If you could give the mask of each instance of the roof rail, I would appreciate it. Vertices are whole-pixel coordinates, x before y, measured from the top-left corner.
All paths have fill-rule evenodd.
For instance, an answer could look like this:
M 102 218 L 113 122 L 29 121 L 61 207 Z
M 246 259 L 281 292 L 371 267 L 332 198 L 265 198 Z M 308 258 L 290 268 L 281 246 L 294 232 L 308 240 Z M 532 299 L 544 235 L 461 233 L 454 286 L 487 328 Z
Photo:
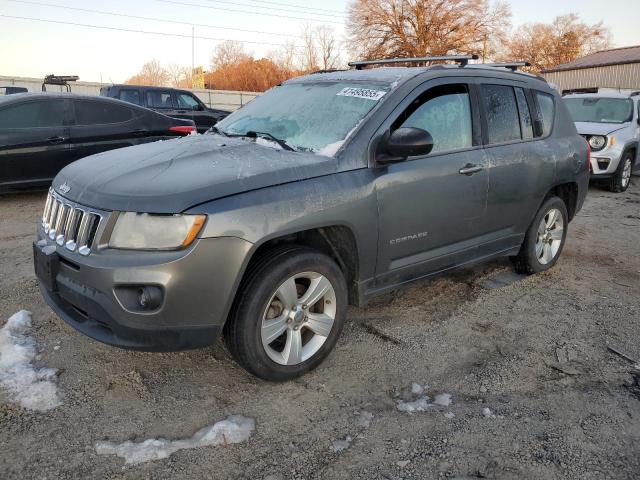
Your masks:
M 66 87 L 67 92 L 71 92 L 70 86 L 68 82 L 74 82 L 80 79 L 78 76 L 59 76 L 51 74 L 46 76 L 45 76 L 44 80 L 42 84 L 42 91 L 46 93 L 46 85 L 57 85 Z
M 427 57 L 407 58 L 398 58 L 374 60 L 355 61 L 347 63 L 351 67 L 355 67 L 356 70 L 361 70 L 363 67 L 371 65 L 384 65 L 402 63 L 419 63 L 439 61 L 453 61 L 463 66 L 467 65 L 470 60 L 477 60 L 480 56 L 473 54 L 475 55 L 460 55 L 438 56 Z
M 520 62 L 516 62 L 496 63 L 492 63 L 476 64 L 476 65 L 488 67 L 492 67 L 505 68 L 514 71 L 521 67 L 527 67 L 531 66 L 531 63 L 526 61 L 522 61 Z

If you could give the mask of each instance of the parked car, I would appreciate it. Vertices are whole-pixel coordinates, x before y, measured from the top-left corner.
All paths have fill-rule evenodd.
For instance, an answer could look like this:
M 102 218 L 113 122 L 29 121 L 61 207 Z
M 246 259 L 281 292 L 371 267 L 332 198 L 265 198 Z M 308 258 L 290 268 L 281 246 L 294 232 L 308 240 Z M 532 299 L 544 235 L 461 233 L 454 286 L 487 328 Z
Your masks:
M 80 158 L 113 149 L 187 135 L 195 130 L 193 122 L 188 120 L 173 119 L 144 108 L 130 105 L 118 100 L 70 94 L 44 93 L 23 93 L 0 98 L 0 192 L 18 188 L 29 188 L 49 185 L 54 177 L 63 167 Z
M 218 122 L 231 113 L 229 111 L 209 108 L 195 95 L 189 91 L 171 88 L 127 85 L 113 85 L 105 87 L 101 87 L 100 96 L 115 98 L 151 109 L 175 118 L 189 119 L 194 121 L 199 133 L 204 133 Z
M 598 182 L 606 182 L 612 192 L 624 192 L 629 186 L 632 173 L 640 174 L 640 91 L 630 95 L 609 93 L 574 94 L 563 97 L 566 105 L 579 133 L 587 139 L 592 150 L 591 163 L 592 179 Z
M 12 86 L 0 86 L 0 95 L 10 95 L 20 93 L 24 93 L 28 92 L 28 89 L 24 87 Z
M 90 337 L 118 347 L 148 350 L 177 350 L 211 345 L 221 333 L 236 361 L 256 376 L 273 381 L 289 380 L 317 366 L 334 347 L 345 322 L 347 304 L 362 306 L 371 298 L 411 282 L 496 257 L 511 256 L 518 272 L 537 273 L 553 267 L 563 250 L 569 222 L 582 207 L 589 183 L 589 145 L 579 136 L 560 96 L 542 79 L 502 68 L 441 65 L 423 68 L 377 68 L 318 74 L 292 79 L 262 95 L 218 124 L 212 133 L 106 153 L 71 164 L 56 177 L 47 200 L 34 245 L 35 268 L 45 300 L 63 320 Z

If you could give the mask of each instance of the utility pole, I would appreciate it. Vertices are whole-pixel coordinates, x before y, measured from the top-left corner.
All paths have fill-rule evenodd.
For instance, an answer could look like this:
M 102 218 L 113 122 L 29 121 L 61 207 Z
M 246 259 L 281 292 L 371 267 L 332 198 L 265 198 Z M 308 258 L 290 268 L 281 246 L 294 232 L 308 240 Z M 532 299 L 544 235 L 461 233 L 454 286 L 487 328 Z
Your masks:
M 194 81 L 195 59 L 195 28 L 196 27 L 192 26 L 192 61 L 191 63 L 192 69 L 190 77 L 191 79 L 191 88 L 194 88 Z

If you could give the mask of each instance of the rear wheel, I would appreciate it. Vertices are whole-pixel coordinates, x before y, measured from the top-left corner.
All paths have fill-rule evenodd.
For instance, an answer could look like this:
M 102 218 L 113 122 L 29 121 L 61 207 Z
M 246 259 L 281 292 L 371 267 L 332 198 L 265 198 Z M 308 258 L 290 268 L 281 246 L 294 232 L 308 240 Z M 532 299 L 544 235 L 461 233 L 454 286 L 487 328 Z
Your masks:
M 631 151 L 624 153 L 619 166 L 614 176 L 611 180 L 609 188 L 611 192 L 620 193 L 626 191 L 630 183 L 633 166 L 634 155 Z
M 565 203 L 558 197 L 553 196 L 547 199 L 540 208 L 527 232 L 519 253 L 513 260 L 516 270 L 520 273 L 531 274 L 544 271 L 554 266 L 562 251 L 565 242 L 568 223 L 568 215 Z
M 346 312 L 347 299 L 345 279 L 339 267 L 331 258 L 317 251 L 304 247 L 294 246 L 269 252 L 255 264 L 241 288 L 234 310 L 225 327 L 225 340 L 235 360 L 251 373 L 261 378 L 273 381 L 285 381 L 306 373 L 319 365 L 333 348 L 341 332 Z

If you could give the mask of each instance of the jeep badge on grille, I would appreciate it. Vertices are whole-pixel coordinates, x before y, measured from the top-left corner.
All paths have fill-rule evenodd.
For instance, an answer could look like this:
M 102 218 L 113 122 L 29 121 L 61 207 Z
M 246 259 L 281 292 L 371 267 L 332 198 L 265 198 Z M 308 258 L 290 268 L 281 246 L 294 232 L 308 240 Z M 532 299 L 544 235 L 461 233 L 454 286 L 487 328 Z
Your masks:
M 59 186 L 59 191 L 64 194 L 66 194 L 70 191 L 71 187 L 65 182 L 63 184 Z

